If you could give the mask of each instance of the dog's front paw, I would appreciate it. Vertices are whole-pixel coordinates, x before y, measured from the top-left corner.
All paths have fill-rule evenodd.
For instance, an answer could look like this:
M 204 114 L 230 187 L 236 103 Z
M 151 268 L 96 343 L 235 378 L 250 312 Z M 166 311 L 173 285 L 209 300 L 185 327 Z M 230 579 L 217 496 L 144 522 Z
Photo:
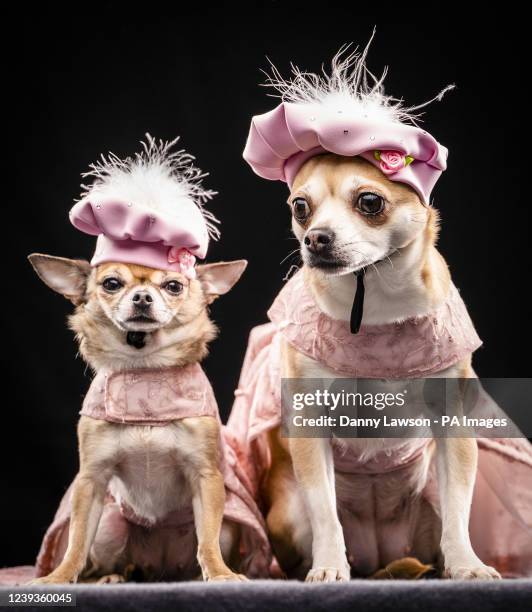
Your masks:
M 35 585 L 58 584 L 67 584 L 75 582 L 76 580 L 75 578 L 71 578 L 61 574 L 56 574 L 52 573 L 46 576 L 34 579 L 33 579 L 27 583 L 30 586 Z
M 501 575 L 492 567 L 484 565 L 479 561 L 478 563 L 470 564 L 462 564 L 452 565 L 446 568 L 444 574 L 448 578 L 460 580 L 492 580 L 501 579 Z
M 307 575 L 305 581 L 308 582 L 339 582 L 348 581 L 350 578 L 350 574 L 349 570 L 345 568 L 329 567 L 315 567 L 310 570 Z
M 244 582 L 249 581 L 247 577 L 241 574 L 239 574 L 232 572 L 228 572 L 230 573 L 225 573 L 221 574 L 211 577 L 207 578 L 207 581 L 212 582 L 224 582 L 237 581 Z
M 99 577 L 96 582 L 98 584 L 114 584 L 125 583 L 127 579 L 124 575 L 116 573 L 114 574 L 110 574 Z

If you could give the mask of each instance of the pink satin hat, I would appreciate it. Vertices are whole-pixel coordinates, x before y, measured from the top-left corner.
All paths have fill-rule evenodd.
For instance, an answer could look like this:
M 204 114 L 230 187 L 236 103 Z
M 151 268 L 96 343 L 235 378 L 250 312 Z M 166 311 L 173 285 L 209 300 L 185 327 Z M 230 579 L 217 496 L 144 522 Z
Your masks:
M 90 264 L 96 266 L 102 263 L 113 261 L 138 264 L 157 269 L 176 269 L 176 262 L 169 261 L 169 253 L 176 248 L 184 248 L 193 255 L 203 259 L 206 255 L 209 239 L 207 228 L 201 212 L 195 205 L 186 207 L 186 210 L 179 211 L 173 216 L 165 215 L 143 205 L 132 202 L 113 200 L 102 201 L 93 197 L 79 201 L 70 211 L 70 220 L 76 228 L 88 234 L 98 236 L 95 251 Z
M 413 125 L 375 120 L 360 115 L 358 108 L 339 104 L 337 109 L 331 104 L 282 102 L 272 111 L 253 117 L 243 157 L 258 175 L 271 180 L 282 180 L 291 186 L 302 164 L 313 156 L 327 152 L 349 157 L 361 156 L 385 172 L 390 180 L 408 184 L 418 193 L 424 203 L 428 204 L 431 192 L 442 171 L 446 169 L 447 149 L 424 130 Z M 384 166 L 381 157 L 383 153 L 399 153 L 403 158 L 402 166 L 392 172 Z
M 147 134 L 147 143 L 143 143 L 143 151 L 132 158 L 121 160 L 111 154 L 101 162 L 92 166 L 92 170 L 85 175 L 96 178 L 71 210 L 69 216 L 73 225 L 82 232 L 98 237 L 91 265 L 95 266 L 107 262 L 116 262 L 138 264 L 157 269 L 180 271 L 192 278 L 196 257 L 206 257 L 210 235 L 216 239 L 219 235 L 214 216 L 202 206 L 215 192 L 204 190 L 200 182 L 205 175 L 191 164 L 192 157 L 182 151 L 170 152 L 177 139 L 171 142 L 156 141 Z
M 349 52 L 350 45 L 342 47 L 332 61 L 330 72 L 317 74 L 302 71 L 292 64 L 292 78 L 284 79 L 274 65 L 265 85 L 274 89 L 283 101 L 272 110 L 253 117 L 243 156 L 257 174 L 266 179 L 284 181 L 291 187 L 300 168 L 311 157 L 328 152 L 347 157 L 360 156 L 379 168 L 389 179 L 410 185 L 417 193 L 425 204 L 429 204 L 432 189 L 446 166 L 448 150 L 425 130 L 416 125 L 420 115 L 418 111 L 435 100 L 440 100 L 452 86 L 445 87 L 434 99 L 415 107 L 404 107 L 402 100 L 385 94 L 383 86 L 386 70 L 379 79 L 367 69 L 365 62 L 372 36 L 365 50 Z

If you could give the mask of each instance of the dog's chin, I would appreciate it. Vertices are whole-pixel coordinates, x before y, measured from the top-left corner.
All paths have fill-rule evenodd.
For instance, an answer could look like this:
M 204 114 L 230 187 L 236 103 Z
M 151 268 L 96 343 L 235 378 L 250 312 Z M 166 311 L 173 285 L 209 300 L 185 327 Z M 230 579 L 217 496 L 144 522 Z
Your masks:
M 147 333 L 154 332 L 166 326 L 166 322 L 161 322 L 153 318 L 142 316 L 136 316 L 123 321 L 118 321 L 119 328 L 126 332 L 142 332 Z
M 363 269 L 383 261 L 389 255 L 378 256 L 369 260 L 365 260 L 361 262 L 351 261 L 347 261 L 344 259 L 317 255 L 305 249 L 302 253 L 302 259 L 306 266 L 310 268 L 318 271 L 327 276 L 338 276 L 350 274 L 358 272 Z
M 355 272 L 363 267 L 361 263 L 359 265 L 332 258 L 328 258 L 317 256 L 311 253 L 306 253 L 303 257 L 304 263 L 310 268 L 318 271 L 327 276 L 339 276 Z

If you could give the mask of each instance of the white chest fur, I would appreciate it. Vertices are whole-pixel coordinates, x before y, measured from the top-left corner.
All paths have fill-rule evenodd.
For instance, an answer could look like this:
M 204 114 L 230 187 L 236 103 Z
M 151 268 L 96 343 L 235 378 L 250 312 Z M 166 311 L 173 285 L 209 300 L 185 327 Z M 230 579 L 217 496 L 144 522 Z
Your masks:
M 158 522 L 174 511 L 190 508 L 192 494 L 190 484 L 192 475 L 204 460 L 202 455 L 205 445 L 200 441 L 201 428 L 190 428 L 189 422 L 201 419 L 183 419 L 164 426 L 117 425 L 112 423 L 104 423 L 105 435 L 100 431 L 97 464 L 111 466 L 110 491 L 119 503 L 124 502 L 135 514 L 151 523 Z

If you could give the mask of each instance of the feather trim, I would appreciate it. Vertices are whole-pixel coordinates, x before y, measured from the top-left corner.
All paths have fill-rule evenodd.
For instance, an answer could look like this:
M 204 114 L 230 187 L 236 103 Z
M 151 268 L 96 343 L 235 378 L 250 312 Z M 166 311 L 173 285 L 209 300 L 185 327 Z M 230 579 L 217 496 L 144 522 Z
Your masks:
M 326 72 L 323 66 L 321 74 L 303 71 L 291 63 L 292 77 L 285 79 L 270 60 L 271 73 L 264 72 L 267 78 L 263 86 L 274 89 L 277 93 L 271 95 L 279 97 L 285 102 L 332 105 L 342 110 L 358 113 L 365 118 L 390 122 L 416 125 L 422 115 L 419 111 L 434 101 L 440 101 L 446 93 L 455 88 L 454 84 L 449 85 L 440 91 L 434 98 L 416 106 L 405 106 L 403 100 L 385 94 L 383 85 L 388 70 L 386 66 L 380 77 L 375 76 L 366 66 L 366 58 L 375 34 L 375 29 L 365 48 L 361 52 L 357 47 L 351 51 L 352 44 L 343 45 L 332 60 L 330 72 Z
M 81 198 L 97 195 L 101 197 L 117 197 L 136 202 L 169 215 L 178 211 L 180 206 L 189 206 L 191 202 L 199 208 L 204 218 L 210 237 L 216 241 L 220 236 L 219 221 L 212 212 L 205 208 L 205 204 L 216 195 L 215 191 L 203 188 L 203 179 L 209 175 L 193 165 L 194 157 L 183 149 L 172 150 L 179 140 L 179 136 L 172 141 L 157 140 L 147 133 L 145 141 L 141 141 L 142 150 L 134 155 L 123 159 L 111 152 L 106 155 L 102 154 L 99 161 L 90 165 L 90 170 L 82 174 L 83 179 L 88 177 L 94 179 L 90 185 L 82 184 Z

